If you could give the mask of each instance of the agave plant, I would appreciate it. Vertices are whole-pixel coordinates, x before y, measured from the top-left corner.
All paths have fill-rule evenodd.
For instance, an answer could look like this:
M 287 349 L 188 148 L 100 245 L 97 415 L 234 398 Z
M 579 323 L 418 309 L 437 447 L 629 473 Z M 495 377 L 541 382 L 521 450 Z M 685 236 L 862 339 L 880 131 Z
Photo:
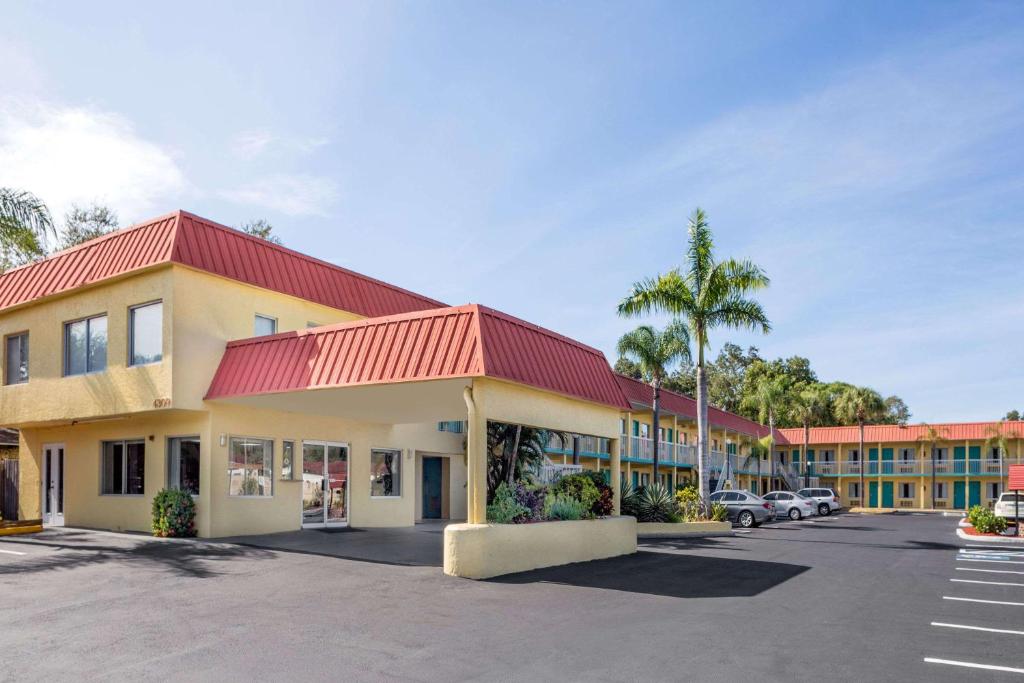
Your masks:
M 659 483 L 655 483 L 642 488 L 637 495 L 637 518 L 639 522 L 674 522 L 679 521 L 676 500 L 668 488 Z
M 628 480 L 623 478 L 620 487 L 620 514 L 624 516 L 631 516 L 639 518 L 638 502 L 639 498 L 638 493 L 632 486 Z

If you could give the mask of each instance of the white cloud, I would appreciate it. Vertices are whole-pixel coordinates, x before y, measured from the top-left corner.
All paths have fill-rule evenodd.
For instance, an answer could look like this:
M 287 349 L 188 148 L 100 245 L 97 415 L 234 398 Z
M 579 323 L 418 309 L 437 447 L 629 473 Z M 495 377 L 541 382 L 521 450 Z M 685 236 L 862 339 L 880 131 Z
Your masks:
M 114 208 L 124 220 L 135 220 L 174 208 L 169 202 L 187 189 L 186 179 L 173 154 L 167 149 L 139 136 L 130 122 L 122 116 L 88 107 L 53 106 L 0 100 L 0 185 L 30 191 L 45 201 L 58 221 L 72 203 L 102 202 Z
M 273 140 L 273 136 L 267 130 L 251 130 L 238 133 L 231 142 L 231 148 L 234 154 L 243 159 L 251 159 L 262 154 Z
M 223 191 L 220 195 L 232 201 L 267 208 L 292 216 L 305 215 L 326 215 L 327 211 L 338 199 L 339 193 L 336 184 L 327 178 L 303 174 L 277 174 L 260 179 L 233 189 Z
M 265 129 L 253 129 L 238 133 L 231 141 L 230 146 L 232 152 L 241 159 L 249 161 L 270 152 L 305 155 L 310 153 L 330 142 L 329 138 L 318 136 L 296 137 L 279 137 Z

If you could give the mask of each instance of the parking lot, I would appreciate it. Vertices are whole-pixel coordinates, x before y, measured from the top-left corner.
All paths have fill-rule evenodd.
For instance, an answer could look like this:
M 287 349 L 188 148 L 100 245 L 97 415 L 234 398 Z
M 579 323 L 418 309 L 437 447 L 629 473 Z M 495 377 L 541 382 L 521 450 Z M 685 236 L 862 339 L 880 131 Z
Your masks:
M 493 678 L 517 680 L 731 680 L 744 675 L 763 680 L 1008 680 L 1020 677 L 1013 671 L 964 666 L 1023 668 L 1024 573 L 1024 551 L 974 547 L 955 538 L 955 518 L 928 515 L 842 515 L 791 522 L 784 520 L 729 537 L 644 543 L 634 556 L 530 572 L 481 582 L 446 577 L 432 564 L 374 562 L 371 558 L 317 553 L 308 538 L 301 550 L 200 542 L 163 542 L 142 537 L 73 530 L 0 540 L 0 672 L 9 680 L 142 678 L 241 679 L 458 680 Z M 343 546 L 344 533 L 330 538 Z

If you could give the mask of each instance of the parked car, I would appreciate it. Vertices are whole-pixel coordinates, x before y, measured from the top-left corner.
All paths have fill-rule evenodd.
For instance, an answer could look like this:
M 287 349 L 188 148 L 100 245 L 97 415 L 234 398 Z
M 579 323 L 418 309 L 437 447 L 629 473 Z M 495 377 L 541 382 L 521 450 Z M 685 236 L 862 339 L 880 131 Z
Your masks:
M 997 500 L 993 508 L 993 512 L 997 516 L 1009 519 L 1017 519 L 1017 514 L 1016 510 L 1017 504 L 1016 497 L 1018 494 L 1011 492 L 1003 492 Z M 1024 494 L 1020 494 L 1019 506 L 1021 513 L 1021 518 L 1024 518 Z
M 805 497 L 797 493 L 786 491 L 771 491 L 763 497 L 766 500 L 775 504 L 776 514 L 786 516 L 792 520 L 798 520 L 803 518 L 817 515 L 817 502 L 810 498 Z
M 806 488 L 798 490 L 797 494 L 811 499 L 817 501 L 817 513 L 821 516 L 826 516 L 832 514 L 832 512 L 841 510 L 841 503 L 838 495 L 833 489 L 825 488 Z
M 756 495 L 744 490 L 732 490 L 730 491 L 717 491 L 711 494 L 710 498 L 712 503 L 718 503 L 726 506 L 729 520 L 744 528 L 756 527 L 765 521 L 774 519 L 775 515 L 774 507 L 771 503 Z

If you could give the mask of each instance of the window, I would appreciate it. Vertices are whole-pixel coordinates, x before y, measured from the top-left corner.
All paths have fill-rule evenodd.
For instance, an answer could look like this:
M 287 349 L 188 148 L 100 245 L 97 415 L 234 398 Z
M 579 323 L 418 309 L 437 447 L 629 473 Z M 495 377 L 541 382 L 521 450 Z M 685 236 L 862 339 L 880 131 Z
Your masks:
M 282 461 L 281 480 L 293 480 L 294 448 L 294 441 L 288 440 L 282 441 Z
M 29 357 L 28 332 L 7 337 L 5 347 L 5 383 L 9 385 L 28 382 L 29 376 Z
M 988 482 L 986 485 L 987 493 L 987 497 L 990 499 L 998 499 L 1000 495 L 1001 482 Z
M 848 486 L 848 497 L 855 499 L 860 499 L 860 486 L 859 482 L 851 482 Z
M 899 486 L 900 499 L 914 499 L 914 483 L 900 483 Z
M 640 426 L 640 436 L 643 438 L 648 438 L 650 431 L 650 426 L 643 422 Z
M 162 335 L 163 329 L 162 302 L 149 303 L 131 308 L 129 312 L 129 365 L 140 365 L 160 362 L 162 358 Z
M 943 482 L 936 482 L 935 487 L 935 497 L 938 499 L 944 499 L 948 497 L 947 487 L 947 483 Z
M 933 448 L 933 454 L 936 461 L 943 461 L 947 460 L 948 454 L 948 449 L 944 448 Z
M 69 376 L 102 371 L 106 369 L 107 361 L 107 315 L 102 315 L 65 324 L 64 337 L 64 375 Z
M 900 448 L 900 461 L 910 461 L 914 460 L 915 449 L 911 448 Z
M 144 439 L 127 441 L 111 441 L 102 443 L 101 493 L 105 495 L 144 495 L 144 482 L 145 456 Z
M 268 497 L 272 496 L 273 461 L 273 441 L 269 440 L 240 437 L 233 437 L 230 441 L 229 464 L 229 496 Z
M 822 450 L 821 453 L 821 462 L 833 462 L 835 455 L 833 450 Z
M 168 439 L 168 487 L 182 490 L 193 495 L 199 495 L 200 485 L 200 441 L 198 437 L 177 437 Z
M 848 451 L 848 461 L 853 462 L 859 462 L 859 452 L 856 448 Z
M 255 318 L 254 331 L 254 336 L 263 336 L 275 334 L 277 331 L 277 319 L 272 317 L 265 316 L 256 314 Z
M 620 434 L 625 435 L 626 433 L 626 421 L 623 417 L 620 420 Z
M 401 493 L 400 484 L 401 450 L 373 449 L 371 453 L 370 464 L 370 491 L 371 497 L 400 497 Z

